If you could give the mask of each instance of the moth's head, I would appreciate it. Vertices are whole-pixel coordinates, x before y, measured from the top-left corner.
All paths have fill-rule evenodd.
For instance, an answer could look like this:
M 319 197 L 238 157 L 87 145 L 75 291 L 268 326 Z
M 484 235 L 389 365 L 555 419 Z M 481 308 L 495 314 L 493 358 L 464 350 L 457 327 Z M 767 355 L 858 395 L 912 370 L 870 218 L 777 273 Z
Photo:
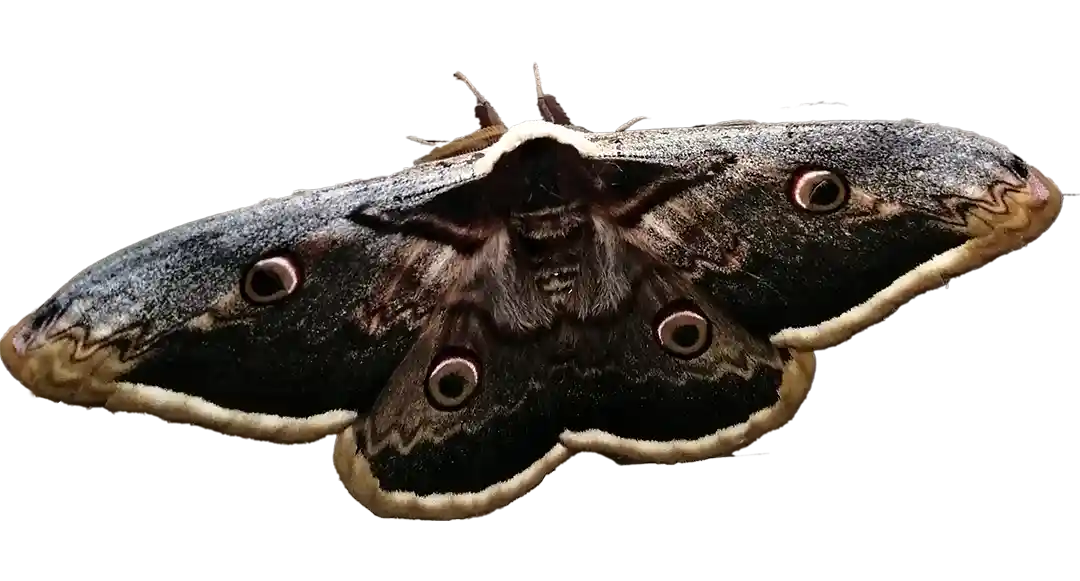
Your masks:
M 911 121 L 887 122 L 853 121 L 720 126 L 716 144 L 731 163 L 717 168 L 716 173 L 687 204 L 691 210 L 709 206 L 709 216 L 699 225 L 719 241 L 703 251 L 721 265 L 703 277 L 755 330 L 771 334 L 777 342 L 808 349 L 831 346 L 887 316 L 908 299 L 1031 242 L 1050 226 L 1061 208 L 1062 194 L 1052 181 L 1001 144 L 968 131 Z

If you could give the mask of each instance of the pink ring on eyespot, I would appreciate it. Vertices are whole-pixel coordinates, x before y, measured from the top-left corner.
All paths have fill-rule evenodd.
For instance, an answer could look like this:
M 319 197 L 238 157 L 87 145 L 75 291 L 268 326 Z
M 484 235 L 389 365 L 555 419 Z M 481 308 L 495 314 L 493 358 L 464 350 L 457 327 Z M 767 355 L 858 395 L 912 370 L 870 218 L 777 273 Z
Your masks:
M 807 170 L 797 177 L 791 188 L 790 196 L 795 205 L 805 210 L 813 212 L 830 212 L 842 206 L 847 200 L 850 192 L 846 183 L 833 172 L 826 170 Z M 814 196 L 820 186 L 827 183 L 831 184 L 836 190 L 834 198 L 827 203 L 814 202 Z
M 258 303 L 270 303 L 284 298 L 295 292 L 300 283 L 300 275 L 296 267 L 290 259 L 284 256 L 275 256 L 261 260 L 254 265 L 244 278 L 244 293 L 251 300 Z M 271 276 L 280 288 L 272 292 L 264 293 L 258 290 L 255 283 L 257 276 Z

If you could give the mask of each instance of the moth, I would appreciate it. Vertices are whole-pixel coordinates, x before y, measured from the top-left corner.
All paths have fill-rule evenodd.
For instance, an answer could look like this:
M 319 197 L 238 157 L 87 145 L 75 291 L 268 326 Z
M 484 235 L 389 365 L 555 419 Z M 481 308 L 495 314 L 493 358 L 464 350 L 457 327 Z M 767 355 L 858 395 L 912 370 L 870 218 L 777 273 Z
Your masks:
M 475 96 L 479 130 L 449 142 L 418 140 L 437 147 L 396 174 L 292 194 L 176 227 L 117 252 L 84 270 L 2 337 L 0 355 L 9 372 L 36 396 L 75 405 L 148 414 L 237 436 L 280 443 L 302 443 L 335 434 L 334 465 L 349 493 L 378 516 L 430 519 L 474 517 L 501 508 L 537 486 L 547 474 L 578 452 L 600 453 L 622 463 L 676 463 L 729 455 L 791 420 L 806 397 L 815 372 L 814 351 L 836 345 L 887 317 L 914 297 L 1033 241 L 1054 222 L 1063 198 L 1054 183 L 999 143 L 967 131 L 909 120 L 763 123 L 739 121 L 680 128 L 592 132 L 572 124 L 563 107 L 536 82 L 541 119 L 507 127 L 487 100 L 460 74 Z

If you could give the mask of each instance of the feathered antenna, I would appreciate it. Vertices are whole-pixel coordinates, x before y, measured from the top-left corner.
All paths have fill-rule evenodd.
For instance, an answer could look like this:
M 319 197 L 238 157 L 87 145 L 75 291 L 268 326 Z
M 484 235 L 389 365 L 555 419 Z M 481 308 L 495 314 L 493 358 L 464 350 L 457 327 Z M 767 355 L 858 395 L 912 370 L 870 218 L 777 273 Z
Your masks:
M 474 111 L 480 125 L 480 129 L 469 136 L 455 140 L 428 139 L 410 135 L 405 139 L 428 146 L 439 146 L 468 138 L 479 137 L 475 134 L 482 134 L 482 141 L 492 136 L 496 138 L 505 131 L 505 126 L 492 104 L 485 98 L 464 74 L 459 71 L 453 74 L 454 78 L 464 83 L 474 96 L 477 102 Z M 426 155 L 423 159 L 430 157 Z M 438 155 L 442 155 L 441 151 Z

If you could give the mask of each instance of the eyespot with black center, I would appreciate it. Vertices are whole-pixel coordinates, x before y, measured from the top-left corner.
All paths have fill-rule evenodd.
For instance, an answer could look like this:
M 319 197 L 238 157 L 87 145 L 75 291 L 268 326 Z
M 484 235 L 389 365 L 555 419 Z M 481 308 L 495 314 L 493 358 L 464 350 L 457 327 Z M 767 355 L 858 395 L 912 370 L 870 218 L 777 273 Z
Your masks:
M 808 170 L 798 175 L 792 184 L 791 193 L 791 198 L 794 204 L 805 210 L 816 213 L 824 213 L 836 210 L 843 206 L 848 201 L 850 194 L 850 188 L 844 179 L 834 172 L 826 170 Z
M 455 411 L 463 407 L 479 389 L 481 380 L 480 364 L 473 354 L 463 349 L 452 349 L 444 352 L 433 362 L 425 382 L 425 395 L 432 406 L 441 411 Z
M 248 300 L 257 304 L 269 304 L 277 302 L 295 293 L 301 285 L 301 274 L 298 266 L 294 259 L 283 254 L 262 259 L 253 264 L 244 275 L 242 283 L 242 294 Z
M 712 327 L 709 321 L 693 304 L 686 302 L 680 302 L 670 306 L 658 315 L 658 322 L 655 326 L 656 337 L 662 349 L 671 355 L 685 359 L 694 359 L 708 350 L 712 342 Z

